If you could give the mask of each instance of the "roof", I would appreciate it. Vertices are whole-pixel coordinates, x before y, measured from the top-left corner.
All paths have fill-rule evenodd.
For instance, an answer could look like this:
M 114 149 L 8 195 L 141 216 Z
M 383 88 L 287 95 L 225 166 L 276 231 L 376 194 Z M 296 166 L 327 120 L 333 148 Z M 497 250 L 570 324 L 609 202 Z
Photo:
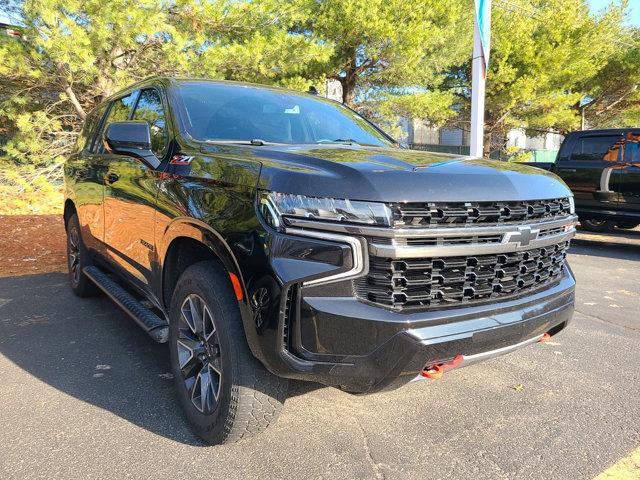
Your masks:
M 294 93 L 300 95 L 308 95 L 316 98 L 317 95 L 272 85 L 268 85 L 256 83 L 225 80 L 205 78 L 196 78 L 165 76 L 151 76 L 137 82 L 129 86 L 114 93 L 105 100 L 109 100 L 136 89 L 142 88 L 150 84 L 158 83 L 162 83 L 174 85 L 189 82 L 203 82 L 215 84 L 243 86 L 274 90 L 289 93 Z M 323 97 L 324 100 L 330 100 Z
M 623 134 L 631 130 L 636 131 L 640 131 L 640 127 L 632 127 L 628 128 L 604 129 L 581 130 L 570 132 L 567 136 L 572 135 L 570 136 L 585 135 L 604 135 L 608 134 L 619 135 Z

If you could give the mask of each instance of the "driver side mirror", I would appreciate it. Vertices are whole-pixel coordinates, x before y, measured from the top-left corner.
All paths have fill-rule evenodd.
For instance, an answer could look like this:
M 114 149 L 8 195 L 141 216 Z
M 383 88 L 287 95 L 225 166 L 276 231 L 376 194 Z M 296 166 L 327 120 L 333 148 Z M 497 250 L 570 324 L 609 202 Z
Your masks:
M 126 121 L 124 122 L 113 122 L 108 125 L 104 133 L 104 142 L 109 152 L 115 154 L 131 156 L 136 157 L 155 169 L 161 164 L 156 156 L 151 150 L 151 136 L 149 123 L 141 121 Z

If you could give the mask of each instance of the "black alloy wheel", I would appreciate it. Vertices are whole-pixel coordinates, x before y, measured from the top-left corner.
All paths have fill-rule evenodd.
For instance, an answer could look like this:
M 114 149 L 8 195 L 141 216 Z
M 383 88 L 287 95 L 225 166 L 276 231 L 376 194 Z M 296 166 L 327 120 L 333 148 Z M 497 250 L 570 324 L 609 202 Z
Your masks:
M 608 232 L 612 230 L 614 226 L 614 222 L 608 220 L 592 219 L 581 219 L 580 222 L 581 225 L 585 230 L 595 232 Z
M 80 239 L 78 230 L 74 225 L 69 229 L 68 238 L 68 246 L 67 250 L 68 256 L 68 264 L 70 279 L 73 285 L 78 285 L 80 278 L 81 271 L 80 268 L 81 253 L 80 248 Z
M 230 278 L 229 274 L 219 262 L 213 260 L 199 262 L 188 267 L 181 275 L 172 294 L 169 316 L 169 348 L 171 366 L 178 400 L 193 431 L 210 445 L 235 442 L 261 432 L 277 419 L 287 394 L 287 380 L 271 373 L 254 357 L 248 345 L 239 303 Z M 247 318 L 247 323 L 252 322 L 253 318 Z
M 83 273 L 83 269 L 92 264 L 91 258 L 84 244 L 80 231 L 79 219 L 75 212 L 68 217 L 66 224 L 67 236 L 67 254 L 69 278 L 70 285 L 74 293 L 80 297 L 86 297 L 98 294 L 98 289 L 87 276 Z
M 203 414 L 208 415 L 214 412 L 219 404 L 221 387 L 223 379 L 222 372 L 222 358 L 219 340 L 214 319 L 210 309 L 202 298 L 196 294 L 191 294 L 183 301 L 179 322 L 177 344 L 178 360 L 184 383 L 194 407 Z

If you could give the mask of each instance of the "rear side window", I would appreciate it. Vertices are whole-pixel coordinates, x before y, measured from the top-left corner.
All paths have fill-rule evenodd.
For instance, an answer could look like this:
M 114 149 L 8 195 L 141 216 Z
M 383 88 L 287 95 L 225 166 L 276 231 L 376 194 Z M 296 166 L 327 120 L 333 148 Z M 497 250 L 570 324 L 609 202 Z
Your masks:
M 136 99 L 138 91 L 136 91 L 119 99 L 113 101 L 106 119 L 101 128 L 100 137 L 108 124 L 114 122 L 125 121 L 129 119 L 133 105 Z M 96 138 L 96 146 L 94 150 L 98 153 L 104 153 L 104 147 L 100 138 Z
M 579 138 L 576 142 L 570 160 L 602 162 L 615 162 L 619 160 L 623 142 L 623 137 L 619 135 L 612 135 L 608 136 L 589 136 Z
M 152 150 L 157 157 L 163 157 L 168 141 L 168 134 L 167 130 L 164 110 L 159 92 L 154 89 L 146 89 L 142 91 L 134 113 L 133 120 L 149 122 L 150 127 Z

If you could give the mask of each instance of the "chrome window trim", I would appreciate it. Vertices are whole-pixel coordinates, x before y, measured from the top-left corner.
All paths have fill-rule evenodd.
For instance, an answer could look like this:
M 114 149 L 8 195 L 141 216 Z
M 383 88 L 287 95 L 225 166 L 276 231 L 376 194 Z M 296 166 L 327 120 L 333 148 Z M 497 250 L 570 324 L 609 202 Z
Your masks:
M 325 240 L 335 241 L 341 243 L 346 243 L 350 245 L 352 252 L 353 266 L 350 270 L 333 275 L 303 282 L 303 286 L 307 286 L 314 285 L 331 283 L 355 278 L 367 273 L 368 269 L 368 256 L 364 255 L 365 250 L 364 241 L 354 237 L 337 234 L 308 230 L 304 230 L 288 228 L 284 231 L 288 234 L 303 236 Z

